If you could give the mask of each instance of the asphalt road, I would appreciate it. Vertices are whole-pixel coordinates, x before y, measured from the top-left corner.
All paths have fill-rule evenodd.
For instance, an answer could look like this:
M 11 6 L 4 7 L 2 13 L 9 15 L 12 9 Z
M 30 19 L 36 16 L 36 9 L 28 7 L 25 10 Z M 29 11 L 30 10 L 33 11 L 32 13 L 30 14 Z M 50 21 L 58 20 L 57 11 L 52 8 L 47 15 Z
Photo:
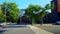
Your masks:
M 25 26 L 12 26 L 10 27 L 4 28 L 0 28 L 0 34 L 35 34 L 29 27 Z
M 47 31 L 51 32 L 55 34 L 60 34 L 60 25 L 54 25 L 51 27 L 43 27 L 41 28 Z

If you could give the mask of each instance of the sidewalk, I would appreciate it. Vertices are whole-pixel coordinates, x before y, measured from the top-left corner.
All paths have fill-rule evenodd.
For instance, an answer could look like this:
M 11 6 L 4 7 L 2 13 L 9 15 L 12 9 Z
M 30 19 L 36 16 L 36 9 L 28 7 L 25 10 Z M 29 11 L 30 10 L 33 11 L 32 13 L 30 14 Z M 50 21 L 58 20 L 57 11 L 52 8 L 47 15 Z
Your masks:
M 49 32 L 39 28 L 33 26 L 29 26 L 32 30 L 33 31 L 37 34 L 55 34 L 50 32 Z

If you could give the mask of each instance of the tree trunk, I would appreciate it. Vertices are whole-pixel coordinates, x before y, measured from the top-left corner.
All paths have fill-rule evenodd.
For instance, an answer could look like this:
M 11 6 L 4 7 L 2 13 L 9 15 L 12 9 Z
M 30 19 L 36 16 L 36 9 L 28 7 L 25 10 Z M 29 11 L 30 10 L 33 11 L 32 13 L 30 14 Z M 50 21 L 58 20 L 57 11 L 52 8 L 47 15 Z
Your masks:
M 41 17 L 41 26 L 43 23 L 43 19 Z
M 33 17 L 32 20 L 32 26 L 35 22 L 34 18 Z

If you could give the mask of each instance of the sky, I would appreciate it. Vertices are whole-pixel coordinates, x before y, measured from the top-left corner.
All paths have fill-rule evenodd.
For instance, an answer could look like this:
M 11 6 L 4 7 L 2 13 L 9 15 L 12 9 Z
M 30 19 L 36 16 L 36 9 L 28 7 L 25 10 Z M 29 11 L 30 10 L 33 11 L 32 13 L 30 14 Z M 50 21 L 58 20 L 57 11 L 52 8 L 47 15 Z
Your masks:
M 6 0 L 7 3 L 8 2 L 15 2 L 18 6 L 19 9 L 23 9 L 27 8 L 30 4 L 37 5 L 44 7 L 46 4 L 50 4 L 50 1 L 52 0 Z M 3 4 L 1 3 L 5 2 L 5 0 L 0 0 L 0 4 Z

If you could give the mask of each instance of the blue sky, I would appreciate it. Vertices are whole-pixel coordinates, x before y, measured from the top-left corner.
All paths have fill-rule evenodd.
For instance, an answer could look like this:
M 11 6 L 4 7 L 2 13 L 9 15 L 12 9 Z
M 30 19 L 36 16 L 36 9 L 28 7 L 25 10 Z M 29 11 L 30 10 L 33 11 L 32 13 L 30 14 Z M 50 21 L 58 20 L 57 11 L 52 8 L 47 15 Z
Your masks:
M 27 8 L 30 4 L 37 5 L 39 5 L 43 7 L 47 4 L 51 4 L 50 3 L 51 0 L 6 0 L 7 3 L 8 2 L 15 2 L 18 6 L 19 9 L 23 9 Z M 5 2 L 5 0 L 0 0 L 0 4 L 3 4 L 1 3 Z

